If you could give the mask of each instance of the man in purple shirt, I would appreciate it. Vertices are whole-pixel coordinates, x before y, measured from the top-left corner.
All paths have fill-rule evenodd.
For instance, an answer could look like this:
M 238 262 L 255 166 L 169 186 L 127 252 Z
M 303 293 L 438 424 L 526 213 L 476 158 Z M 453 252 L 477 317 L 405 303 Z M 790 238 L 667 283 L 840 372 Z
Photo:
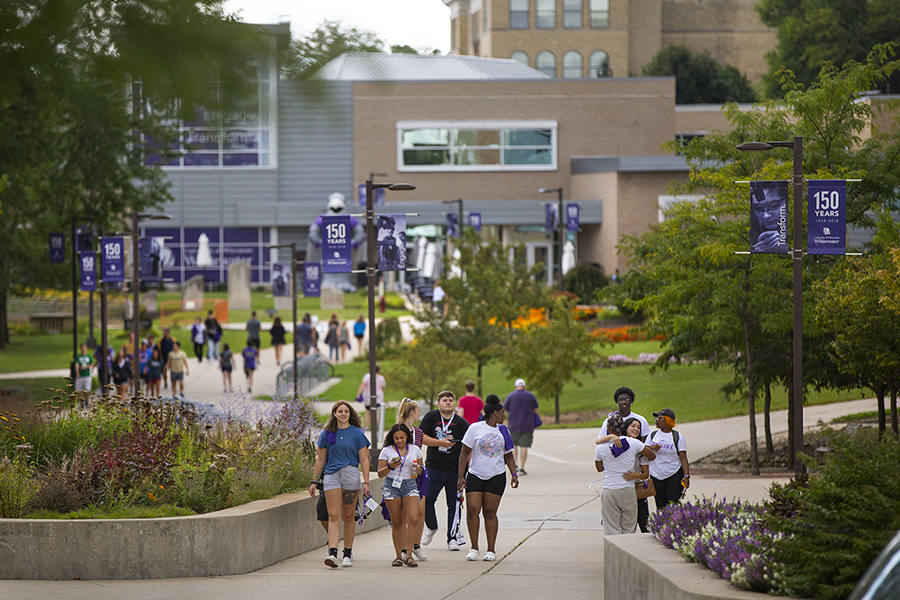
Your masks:
M 528 448 L 532 447 L 534 427 L 534 415 L 539 413 L 539 405 L 534 395 L 525 389 L 526 385 L 524 380 L 520 378 L 515 381 L 515 390 L 507 396 L 504 402 L 504 408 L 508 415 L 508 427 L 512 436 L 514 447 L 514 459 L 517 466 L 517 472 L 522 475 L 528 475 L 524 468 L 527 458 Z

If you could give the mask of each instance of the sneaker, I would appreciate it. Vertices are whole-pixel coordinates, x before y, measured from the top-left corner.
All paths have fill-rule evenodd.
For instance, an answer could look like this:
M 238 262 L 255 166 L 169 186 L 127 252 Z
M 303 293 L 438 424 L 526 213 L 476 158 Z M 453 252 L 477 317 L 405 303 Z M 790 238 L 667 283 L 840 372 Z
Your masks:
M 448 549 L 451 551 L 458 551 L 460 550 L 459 545 L 456 539 L 450 539 L 448 542 Z
M 479 551 L 476 549 L 472 549 L 467 553 L 466 558 L 467 561 L 477 561 L 479 557 Z
M 482 560 L 488 562 L 492 562 L 497 560 L 497 556 L 494 552 L 488 551 L 484 556 Z
M 519 475 L 527 475 L 528 473 L 523 469 L 519 469 L 518 472 Z
M 421 544 L 424 546 L 426 546 L 430 544 L 437 530 L 433 530 L 426 527 L 424 533 Z
M 344 556 L 342 561 L 343 567 L 352 567 L 352 556 Z
M 426 556 L 421 548 L 414 548 L 413 553 L 417 560 L 421 562 L 427 560 L 427 556 Z
M 329 554 L 324 561 L 326 565 L 330 566 L 332 568 L 338 568 L 339 564 L 337 556 Z

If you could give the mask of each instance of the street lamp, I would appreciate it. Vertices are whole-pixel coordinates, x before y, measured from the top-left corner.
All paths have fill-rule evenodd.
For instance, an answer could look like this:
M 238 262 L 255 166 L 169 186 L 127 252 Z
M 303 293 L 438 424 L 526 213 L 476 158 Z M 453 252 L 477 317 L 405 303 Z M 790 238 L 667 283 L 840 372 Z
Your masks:
M 750 142 L 738 145 L 737 149 L 743 151 L 766 151 L 776 148 L 793 148 L 793 174 L 792 178 L 793 194 L 793 247 L 791 252 L 793 267 L 793 396 L 788 411 L 793 424 L 789 429 L 793 435 L 793 444 L 789 451 L 789 457 L 793 462 L 796 475 L 802 474 L 802 466 L 799 459 L 803 446 L 803 403 L 802 334 L 803 330 L 802 315 L 802 187 L 803 183 L 802 166 L 802 152 L 803 138 L 796 135 L 792 141 Z
M 563 283 L 563 267 L 562 263 L 563 257 L 563 246 L 565 239 L 564 209 L 563 204 L 563 187 L 555 188 L 543 188 L 539 189 L 539 193 L 558 193 L 558 211 L 557 218 L 558 242 L 558 253 L 557 257 L 558 269 L 558 283 L 560 292 L 564 292 Z
M 168 220 L 172 219 L 171 215 L 160 213 L 140 213 L 135 210 L 132 214 L 132 277 L 133 299 L 133 328 L 134 340 L 132 364 L 132 371 L 136 398 L 139 389 L 140 359 L 139 361 L 140 329 L 139 308 L 140 280 L 139 265 L 140 257 L 139 220 Z
M 371 178 L 366 181 L 366 209 L 365 213 L 366 225 L 367 267 L 366 265 L 367 287 L 369 339 L 369 391 L 370 399 L 369 408 L 372 451 L 370 455 L 372 463 L 377 465 L 378 453 L 377 427 L 378 423 L 376 381 L 375 293 L 377 268 L 376 251 L 377 240 L 374 219 L 374 190 L 379 189 L 386 189 L 398 191 L 405 191 L 417 189 L 414 185 L 403 183 L 374 183 Z
M 291 251 L 291 289 L 292 305 L 293 331 L 292 335 L 293 343 L 293 399 L 297 400 L 298 394 L 298 365 L 297 318 L 297 291 L 296 274 L 297 258 L 296 243 L 294 242 L 288 244 L 268 245 L 267 249 L 272 249 L 289 248 Z

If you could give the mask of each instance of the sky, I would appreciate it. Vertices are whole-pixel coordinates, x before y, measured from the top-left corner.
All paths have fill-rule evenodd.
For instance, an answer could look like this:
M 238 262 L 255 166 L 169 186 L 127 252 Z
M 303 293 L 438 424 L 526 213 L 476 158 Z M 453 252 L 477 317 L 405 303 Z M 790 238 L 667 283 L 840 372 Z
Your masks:
M 226 0 L 224 4 L 226 12 L 233 13 L 241 11 L 242 20 L 249 23 L 279 23 L 285 15 L 290 18 L 292 37 L 297 38 L 309 33 L 325 20 L 340 21 L 343 26 L 372 31 L 389 46 L 394 45 L 408 45 L 418 49 L 426 47 L 440 50 L 442 54 L 448 53 L 450 44 L 450 25 L 449 10 L 442 0 Z

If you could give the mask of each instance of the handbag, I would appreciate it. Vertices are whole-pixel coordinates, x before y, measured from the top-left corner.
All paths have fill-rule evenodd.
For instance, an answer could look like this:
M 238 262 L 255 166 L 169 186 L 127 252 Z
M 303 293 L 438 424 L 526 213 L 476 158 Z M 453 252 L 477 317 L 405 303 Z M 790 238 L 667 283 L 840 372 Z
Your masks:
M 539 415 L 540 414 L 534 413 L 534 418 L 533 420 L 534 428 L 537 428 L 543 425 L 543 421 Z
M 636 495 L 638 500 L 647 498 L 651 496 L 655 496 L 656 492 L 653 480 L 648 478 L 645 482 L 637 481 L 635 484 Z

